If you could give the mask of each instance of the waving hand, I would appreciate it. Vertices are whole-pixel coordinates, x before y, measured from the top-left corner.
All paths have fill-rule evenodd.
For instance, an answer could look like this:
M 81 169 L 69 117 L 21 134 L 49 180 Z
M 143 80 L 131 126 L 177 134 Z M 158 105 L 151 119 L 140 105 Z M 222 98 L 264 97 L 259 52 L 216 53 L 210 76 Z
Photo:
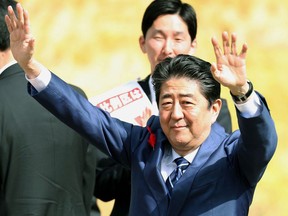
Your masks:
M 249 87 L 247 83 L 246 68 L 246 54 L 248 48 L 246 44 L 243 44 L 241 52 L 238 55 L 236 46 L 237 38 L 236 34 L 231 34 L 231 42 L 230 44 L 228 33 L 223 31 L 222 36 L 223 46 L 223 50 L 221 49 L 219 44 L 216 38 L 212 36 L 212 44 L 214 48 L 214 51 L 216 59 L 216 63 L 213 63 L 211 67 L 211 71 L 214 77 L 218 82 L 224 86 L 228 87 L 233 95 L 241 95 L 247 92 Z
M 10 35 L 10 44 L 11 50 L 15 59 L 20 65 L 24 70 L 28 77 L 32 78 L 37 76 L 39 73 L 39 67 L 38 69 L 39 64 L 33 59 L 34 49 L 34 39 L 30 31 L 30 26 L 28 12 L 23 9 L 19 2 L 16 7 L 17 13 L 17 17 L 11 6 L 8 7 L 8 13 L 5 17 L 5 21 L 9 31 Z

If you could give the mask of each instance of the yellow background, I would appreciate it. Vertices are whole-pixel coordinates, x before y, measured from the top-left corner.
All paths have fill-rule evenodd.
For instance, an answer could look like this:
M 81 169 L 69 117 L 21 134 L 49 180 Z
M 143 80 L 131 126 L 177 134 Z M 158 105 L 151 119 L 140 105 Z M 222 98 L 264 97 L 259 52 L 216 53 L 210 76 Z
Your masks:
M 141 33 L 140 28 L 141 19 L 145 9 L 152 0 L 51 0 L 47 1 L 31 0 L 21 0 L 22 5 L 29 11 L 33 33 L 36 39 L 36 57 L 51 70 L 68 82 L 78 85 L 91 97 L 138 77 L 144 78 L 149 72 L 149 65 L 146 57 L 142 54 L 138 45 L 138 38 Z M 238 33 L 240 43 L 247 42 L 249 47 L 247 61 L 249 78 L 253 81 L 254 87 L 265 95 L 275 121 L 279 137 L 278 148 L 262 179 L 257 187 L 249 215 L 254 216 L 287 215 L 288 209 L 288 189 L 287 146 L 288 134 L 286 130 L 288 99 L 287 70 L 288 48 L 288 2 L 283 0 L 217 0 L 192 0 L 184 2 L 192 3 L 198 14 L 199 25 L 198 32 L 198 49 L 196 55 L 210 61 L 214 61 L 214 57 L 210 39 L 213 34 L 220 38 L 221 32 L 225 30 L 230 32 L 234 31 Z M 233 119 L 233 128 L 237 127 L 233 104 L 226 89 L 222 89 L 222 96 L 228 100 Z M 104 216 L 109 214 L 112 202 L 106 203 L 99 202 Z

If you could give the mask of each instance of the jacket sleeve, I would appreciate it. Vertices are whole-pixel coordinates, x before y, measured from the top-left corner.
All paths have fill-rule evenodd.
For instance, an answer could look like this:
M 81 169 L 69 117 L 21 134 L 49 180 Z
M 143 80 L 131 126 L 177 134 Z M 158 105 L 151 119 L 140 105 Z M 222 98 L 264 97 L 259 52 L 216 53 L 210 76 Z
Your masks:
M 134 130 L 137 126 L 130 124 L 111 117 L 109 113 L 104 111 L 99 108 L 92 105 L 87 99 L 77 92 L 62 80 L 52 73 L 51 81 L 45 89 L 38 93 L 36 89 L 28 83 L 28 92 L 43 106 L 64 123 L 76 131 L 108 156 L 112 157 L 117 161 L 130 167 L 131 147 L 131 135 L 132 133 L 134 138 L 141 135 L 141 127 L 136 128 L 137 132 L 136 134 Z
M 251 186 L 255 186 L 262 176 L 264 172 L 276 149 L 278 139 L 275 126 L 272 118 L 270 114 L 268 106 L 264 97 L 257 93 L 260 99 L 262 109 L 259 115 L 252 118 L 243 118 L 238 110 L 237 115 L 239 127 L 241 134 L 238 142 L 237 149 L 237 158 L 239 162 L 239 165 L 241 172 L 245 177 Z

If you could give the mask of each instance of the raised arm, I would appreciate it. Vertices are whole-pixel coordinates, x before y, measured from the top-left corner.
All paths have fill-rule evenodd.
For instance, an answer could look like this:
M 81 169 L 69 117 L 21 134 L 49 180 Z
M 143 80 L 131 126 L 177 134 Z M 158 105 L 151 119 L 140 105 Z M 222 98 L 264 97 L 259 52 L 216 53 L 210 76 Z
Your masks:
M 230 149 L 231 152 L 236 151 L 238 166 L 242 175 L 246 177 L 247 182 L 253 187 L 255 186 L 261 178 L 265 170 L 268 163 L 271 159 L 275 151 L 277 143 L 277 135 L 274 123 L 269 112 L 268 106 L 264 97 L 258 93 L 254 93 L 252 84 L 247 82 L 246 63 L 247 45 L 244 44 L 239 54 L 237 53 L 236 46 L 237 39 L 236 34 L 231 34 L 231 42 L 229 42 L 229 37 L 226 31 L 222 35 L 223 47 L 223 52 L 221 49 L 215 37 L 212 38 L 212 42 L 216 59 L 216 63 L 212 64 L 211 69 L 213 75 L 216 80 L 224 86 L 228 87 L 236 103 L 238 124 L 241 133 L 237 148 Z M 250 97 L 247 95 L 255 95 Z M 241 100 L 237 100 L 240 96 Z
M 6 24 L 8 28 L 10 35 L 10 44 L 11 50 L 15 59 L 23 69 L 28 77 L 31 79 L 36 77 L 39 75 L 41 66 L 33 57 L 34 51 L 35 41 L 33 36 L 30 31 L 30 27 L 29 16 L 27 11 L 23 9 L 20 3 L 18 3 L 16 8 L 17 10 L 17 17 L 11 6 L 8 7 L 8 13 L 5 17 Z

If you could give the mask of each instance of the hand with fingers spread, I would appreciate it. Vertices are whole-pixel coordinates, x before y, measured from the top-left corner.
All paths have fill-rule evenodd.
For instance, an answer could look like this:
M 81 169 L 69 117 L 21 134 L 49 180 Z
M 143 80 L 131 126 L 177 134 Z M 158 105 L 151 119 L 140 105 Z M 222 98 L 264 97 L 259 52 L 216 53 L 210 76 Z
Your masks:
M 243 95 L 248 92 L 249 86 L 247 82 L 246 69 L 246 54 L 248 49 L 247 44 L 243 44 L 241 52 L 238 55 L 236 46 L 237 38 L 236 34 L 232 32 L 231 39 L 231 45 L 229 40 L 229 36 L 227 32 L 223 32 L 222 35 L 223 46 L 223 50 L 221 49 L 219 44 L 216 38 L 212 36 L 212 43 L 214 48 L 214 52 L 216 57 L 216 63 L 212 63 L 211 70 L 214 77 L 218 82 L 224 86 L 228 87 L 233 95 Z
M 24 70 L 26 74 L 29 78 L 33 78 L 39 75 L 39 64 L 33 59 L 34 49 L 34 39 L 31 33 L 30 34 L 30 29 L 29 16 L 27 11 L 23 9 L 20 3 L 18 3 L 16 8 L 17 10 L 17 17 L 11 6 L 8 7 L 8 13 L 5 17 L 5 21 L 10 35 L 10 44 L 11 50 L 15 59 L 20 65 Z

